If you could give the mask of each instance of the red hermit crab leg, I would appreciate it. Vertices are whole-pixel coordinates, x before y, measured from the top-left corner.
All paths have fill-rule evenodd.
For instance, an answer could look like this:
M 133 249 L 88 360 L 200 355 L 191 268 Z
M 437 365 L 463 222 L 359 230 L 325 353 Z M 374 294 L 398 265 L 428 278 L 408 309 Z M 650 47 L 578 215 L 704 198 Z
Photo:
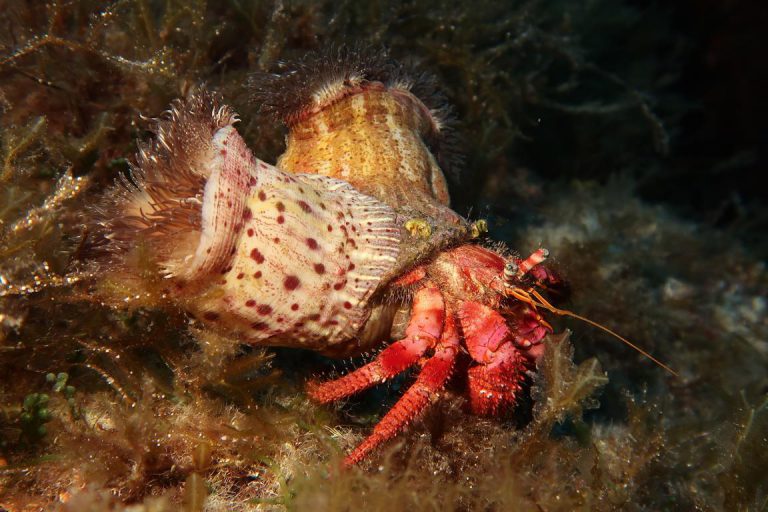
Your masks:
M 418 290 L 414 296 L 412 314 L 406 330 L 406 337 L 394 343 L 380 353 L 372 362 L 341 378 L 319 384 L 311 384 L 308 393 L 313 399 L 322 403 L 328 403 L 354 394 L 395 376 L 414 364 L 430 348 L 435 346 L 443 330 L 445 308 L 441 294 L 434 285 L 430 284 Z
M 452 372 L 457 354 L 460 348 L 460 342 L 453 315 L 449 313 L 445 319 L 445 325 L 434 354 L 424 365 L 415 382 L 403 395 L 374 428 L 373 432 L 356 448 L 345 459 L 343 463 L 347 466 L 355 465 L 363 459 L 373 450 L 384 442 L 393 437 L 401 430 L 431 402 L 439 391 L 443 389 Z

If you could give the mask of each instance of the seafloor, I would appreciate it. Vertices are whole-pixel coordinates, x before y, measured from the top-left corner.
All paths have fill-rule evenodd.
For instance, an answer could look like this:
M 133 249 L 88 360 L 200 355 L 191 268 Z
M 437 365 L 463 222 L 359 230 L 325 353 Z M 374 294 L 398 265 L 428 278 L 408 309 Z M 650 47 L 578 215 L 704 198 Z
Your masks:
M 533 1 L 495 2 L 114 1 L 0 2 L 0 510 L 138 511 L 351 510 L 765 510 L 768 506 L 768 348 L 765 193 L 757 184 L 765 164 L 767 68 L 759 49 L 768 13 L 750 2 Z M 86 293 L 82 275 L 69 274 L 88 208 L 127 166 L 151 123 L 173 100 L 202 84 L 219 92 L 241 115 L 239 129 L 259 157 L 271 162 L 281 151 L 283 128 L 261 115 L 250 97 L 247 76 L 254 71 L 280 71 L 282 63 L 334 44 L 387 47 L 393 57 L 433 74 L 454 111 L 458 158 L 451 173 L 453 202 L 458 213 L 490 221 L 490 236 L 523 253 L 545 245 L 572 292 L 562 305 L 620 332 L 679 372 L 675 377 L 614 339 L 575 319 L 554 319 L 557 330 L 571 335 L 555 336 L 516 413 L 502 422 L 467 416 L 453 387 L 407 432 L 353 471 L 338 471 L 340 458 L 366 434 L 409 382 L 405 377 L 333 408 L 314 405 L 305 397 L 303 382 L 317 374 L 338 375 L 362 360 L 336 362 L 298 351 L 252 349 L 190 326 L 182 313 L 98 303 Z

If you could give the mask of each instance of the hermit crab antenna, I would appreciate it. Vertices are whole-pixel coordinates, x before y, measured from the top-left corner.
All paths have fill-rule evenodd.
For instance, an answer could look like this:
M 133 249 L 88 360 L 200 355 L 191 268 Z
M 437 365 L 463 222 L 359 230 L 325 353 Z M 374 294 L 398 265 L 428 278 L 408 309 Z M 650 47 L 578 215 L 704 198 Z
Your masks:
M 585 322 L 611 335 L 648 358 L 653 362 L 673 375 L 679 378 L 679 374 L 646 351 L 607 327 L 594 321 L 570 311 L 557 308 L 552 305 L 539 293 L 535 290 L 530 290 L 530 294 L 537 300 L 530 299 L 530 303 L 536 306 L 542 307 L 557 315 L 572 317 Z

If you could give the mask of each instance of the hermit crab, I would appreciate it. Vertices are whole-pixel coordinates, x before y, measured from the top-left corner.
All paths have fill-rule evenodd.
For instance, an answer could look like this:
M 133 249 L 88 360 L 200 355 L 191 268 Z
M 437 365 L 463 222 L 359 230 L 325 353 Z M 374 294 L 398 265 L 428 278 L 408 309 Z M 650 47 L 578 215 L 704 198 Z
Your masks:
M 468 222 L 450 209 L 446 182 L 439 163 L 442 116 L 413 93 L 414 84 L 389 63 L 370 65 L 341 54 L 325 63 L 321 73 L 310 67 L 282 77 L 261 77 L 255 81 L 256 98 L 288 125 L 287 149 L 274 167 L 254 157 L 234 127 L 238 116 L 209 92 L 199 91 L 176 104 L 157 124 L 155 141 L 142 147 L 133 170 L 98 207 L 89 231 L 89 249 L 111 280 L 160 302 L 182 307 L 201 324 L 252 345 L 299 347 L 339 357 L 360 352 L 395 338 L 372 362 L 336 380 L 308 385 L 309 396 L 323 403 L 335 401 L 393 377 L 413 366 L 422 366 L 414 383 L 345 461 L 352 466 L 398 432 L 437 397 L 456 368 L 466 368 L 466 393 L 470 411 L 485 416 L 508 412 L 517 401 L 525 375 L 545 349 L 543 341 L 552 328 L 539 314 L 542 309 L 570 315 L 550 305 L 539 290 L 557 286 L 560 278 L 542 265 L 548 251 L 540 248 L 524 259 L 476 243 L 483 224 Z

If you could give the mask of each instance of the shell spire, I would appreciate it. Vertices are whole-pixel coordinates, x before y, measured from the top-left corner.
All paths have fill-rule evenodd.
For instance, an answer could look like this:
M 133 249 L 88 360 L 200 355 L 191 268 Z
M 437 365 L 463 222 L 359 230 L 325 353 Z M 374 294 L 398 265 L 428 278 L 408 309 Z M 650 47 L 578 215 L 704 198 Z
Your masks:
M 417 98 L 426 115 L 430 116 L 431 128 L 436 135 L 448 129 L 452 123 L 451 110 L 443 94 L 439 90 L 433 76 L 397 62 L 390 57 L 388 51 L 383 48 L 374 49 L 361 46 L 330 46 L 325 49 L 307 54 L 300 60 L 283 65 L 280 73 L 254 73 L 249 80 L 253 101 L 260 106 L 261 111 L 280 121 L 290 125 L 311 110 L 322 109 L 371 84 L 378 83 L 389 89 L 412 93 Z
M 450 108 L 428 75 L 411 71 L 408 67 L 395 63 L 384 50 L 366 50 L 353 47 L 332 47 L 289 65 L 279 74 L 254 74 L 250 80 L 254 101 L 258 102 L 262 111 L 285 123 L 289 129 L 285 152 L 278 161 L 278 167 L 295 172 L 309 172 L 327 175 L 348 181 L 356 188 L 393 206 L 412 205 L 418 210 L 429 209 L 430 203 L 449 205 L 448 186 L 442 169 L 454 167 Z

